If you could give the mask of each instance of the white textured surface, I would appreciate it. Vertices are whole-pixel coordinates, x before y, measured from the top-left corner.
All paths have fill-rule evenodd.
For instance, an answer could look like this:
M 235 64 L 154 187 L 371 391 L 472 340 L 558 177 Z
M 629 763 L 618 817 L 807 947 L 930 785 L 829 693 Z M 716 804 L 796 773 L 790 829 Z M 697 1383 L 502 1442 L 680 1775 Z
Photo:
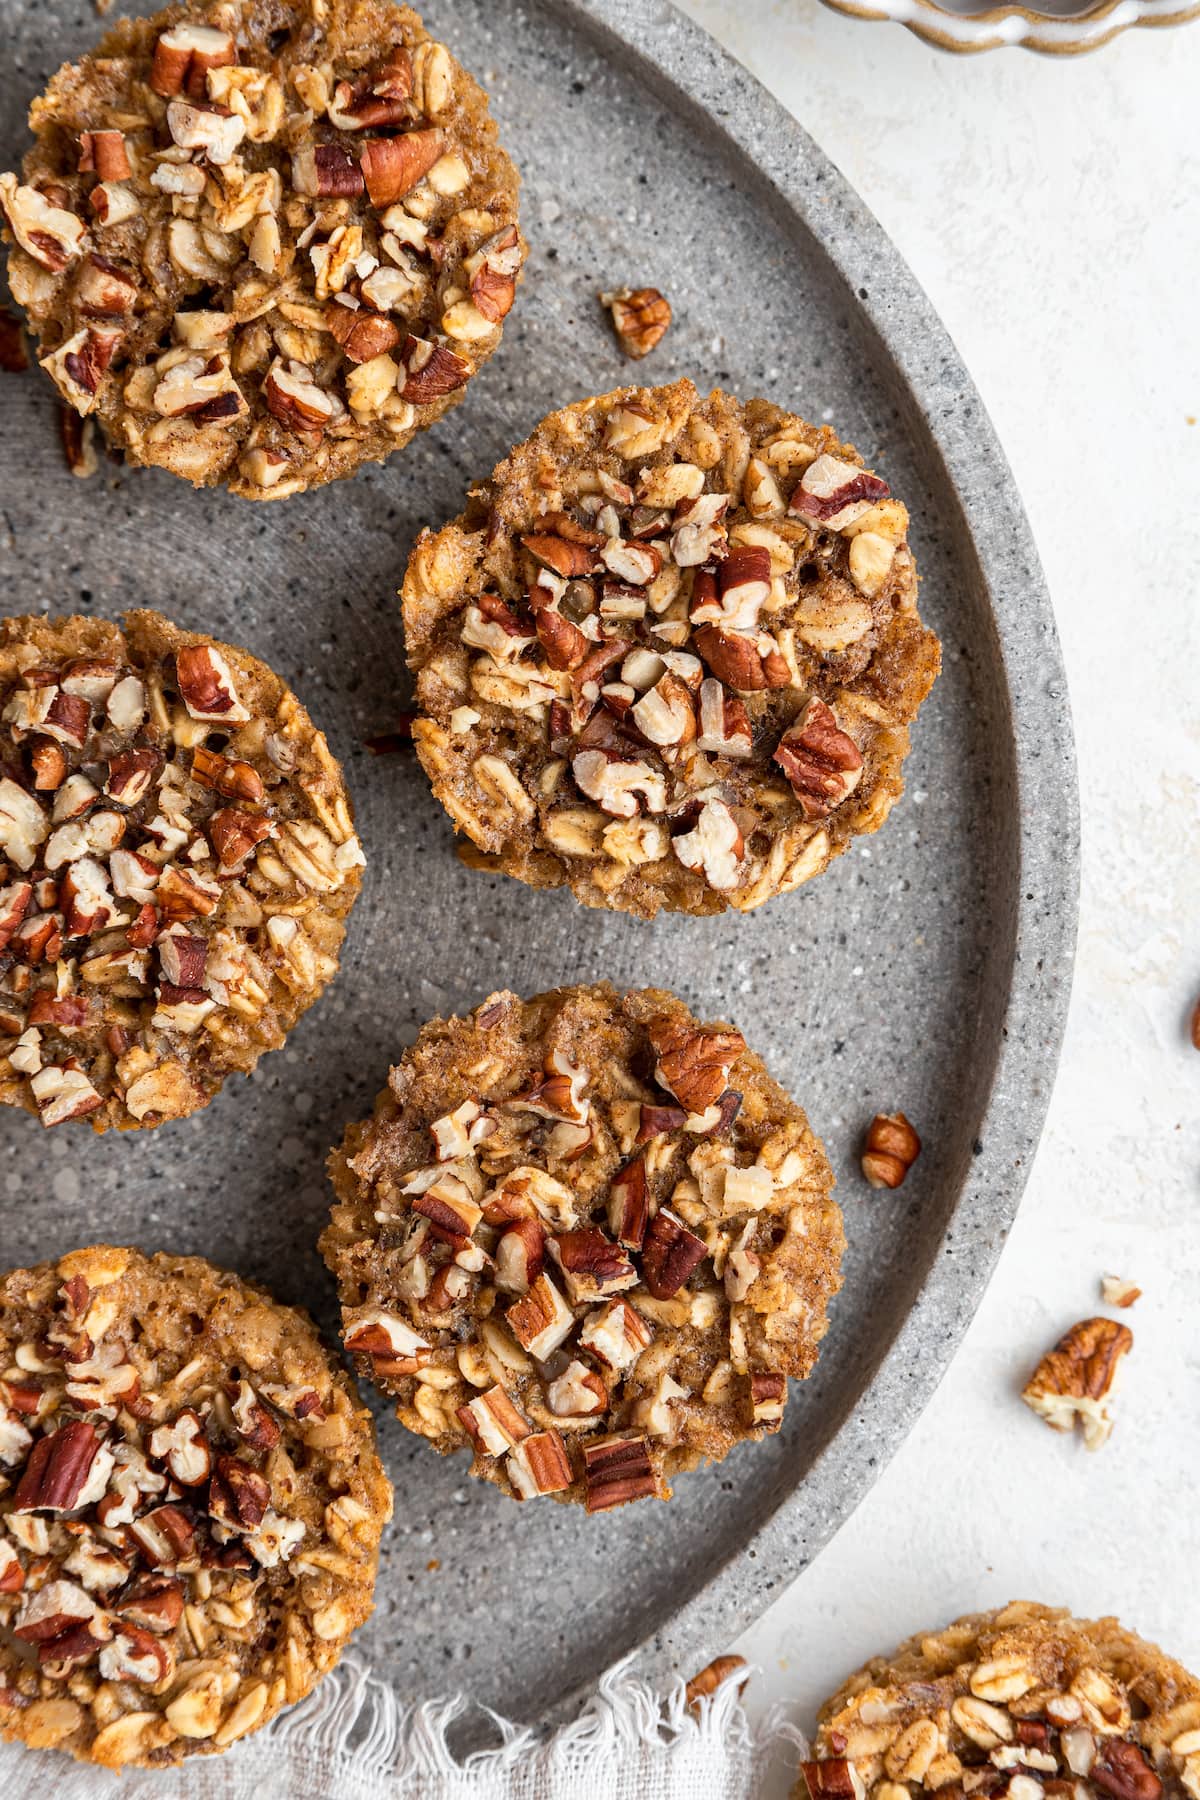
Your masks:
M 803 0 L 684 0 L 685 7 L 773 89 L 842 168 L 907 257 L 965 356 L 1011 460 L 1040 546 L 1064 642 L 1080 758 L 1084 829 L 1082 917 L 1072 1014 L 1048 1130 L 1005 1258 L 951 1372 L 905 1446 L 828 1549 L 736 1648 L 764 1668 L 747 1697 L 755 1713 L 782 1699 L 800 1722 L 846 1673 L 909 1632 L 1017 1595 L 1063 1602 L 1082 1614 L 1110 1610 L 1200 1669 L 1200 1325 L 1200 1056 L 1187 1044 L 1186 1017 L 1200 984 L 1200 342 L 1195 319 L 1200 267 L 1200 27 L 1127 36 L 1092 57 L 1063 62 L 998 51 L 974 60 L 939 55 L 899 28 L 841 19 Z M 1106 1270 L 1135 1277 L 1145 1295 L 1125 1318 L 1134 1331 L 1112 1442 L 1096 1456 L 1047 1430 L 1016 1398 L 1025 1374 L 1065 1326 L 1100 1308 L 1098 1280 Z M 864 1187 L 842 1192 L 845 1206 L 887 1206 Z

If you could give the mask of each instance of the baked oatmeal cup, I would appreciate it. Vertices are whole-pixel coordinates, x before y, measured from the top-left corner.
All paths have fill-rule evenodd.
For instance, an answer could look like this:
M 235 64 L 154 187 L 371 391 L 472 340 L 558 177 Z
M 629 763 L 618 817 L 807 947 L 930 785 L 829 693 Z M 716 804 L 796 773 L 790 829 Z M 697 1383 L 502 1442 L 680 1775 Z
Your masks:
M 305 1314 L 275 1302 L 263 1289 L 200 1259 L 97 1246 L 0 1277 L 0 1693 L 0 1735 L 104 1765 L 161 1768 L 229 1747 L 311 1691 L 371 1610 L 379 1541 L 393 1498 L 376 1453 L 371 1416 Z
M 222 0 L 220 4 L 173 5 L 147 19 L 122 19 L 87 58 L 61 68 L 30 112 L 35 141 L 19 177 L 0 174 L 0 205 L 8 220 L 10 284 L 39 344 L 40 360 L 71 408 L 94 421 L 132 463 L 159 465 L 199 486 L 223 485 L 247 499 L 279 499 L 354 473 L 363 462 L 383 460 L 462 399 L 467 382 L 498 345 L 526 250 L 517 225 L 517 174 L 498 142 L 484 92 L 410 9 L 379 0 Z
M 264 1050 L 275 1049 L 336 973 L 347 916 L 359 890 L 363 860 L 341 771 L 320 732 L 282 680 L 244 650 L 178 629 L 153 612 L 138 611 L 118 625 L 89 618 L 0 620 L 0 1104 L 26 1108 L 48 1126 L 83 1118 L 95 1129 L 150 1127 L 206 1106 L 231 1072 L 251 1072 Z
M 804 1114 L 730 1026 L 700 1024 L 676 997 L 657 989 L 622 993 L 606 983 L 555 990 L 525 1002 L 508 992 L 494 994 L 469 1016 L 430 1022 L 392 1073 L 372 1118 L 352 1126 L 330 1165 L 337 1201 L 320 1247 L 340 1286 L 345 1342 L 360 1370 L 396 1400 L 400 1422 L 444 1453 L 470 1448 L 473 1472 L 519 1501 L 546 1494 L 598 1513 L 639 1498 L 669 1498 L 671 1478 L 780 1427 L 790 1378 L 811 1373 L 837 1287 L 844 1239 L 828 1161 Z
M 767 402 L 700 393 L 686 380 L 662 388 L 626 388 L 552 413 L 470 496 L 465 513 L 440 531 L 422 533 L 402 584 L 408 656 L 417 678 L 416 748 L 436 795 L 466 839 L 463 859 L 547 889 L 567 884 L 582 902 L 650 917 L 662 909 L 698 914 L 751 909 L 815 876 L 858 835 L 877 830 L 900 795 L 909 728 L 939 669 L 939 642 L 920 620 L 906 509 L 829 427 L 815 427 Z
M 911 1800 L 938 1793 L 953 1800 L 1054 1800 L 1157 1800 L 1200 1795 L 1200 1682 L 1181 1665 L 1110 1617 L 1079 1621 L 1062 1609 L 1016 1601 L 998 1611 L 962 1617 L 943 1630 L 915 1635 L 890 1655 L 874 1658 L 822 1706 L 812 1760 L 803 1764 L 793 1800 Z

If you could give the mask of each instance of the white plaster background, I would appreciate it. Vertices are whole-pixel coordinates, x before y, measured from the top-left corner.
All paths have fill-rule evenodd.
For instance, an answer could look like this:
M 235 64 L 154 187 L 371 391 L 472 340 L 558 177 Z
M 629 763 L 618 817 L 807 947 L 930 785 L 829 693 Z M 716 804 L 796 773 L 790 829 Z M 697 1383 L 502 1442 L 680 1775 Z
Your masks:
M 971 59 L 934 52 L 899 27 L 846 20 L 807 0 L 682 0 L 685 7 L 781 98 L 854 184 L 908 260 L 962 351 L 1014 468 L 1042 554 L 1064 644 L 1079 752 L 1084 834 L 1081 931 L 1070 1022 L 1047 1132 L 1001 1267 L 958 1356 L 923 1419 L 834 1542 L 735 1648 L 762 1667 L 746 1698 L 756 1714 L 783 1700 L 800 1723 L 847 1672 L 911 1632 L 1018 1595 L 1064 1603 L 1083 1615 L 1110 1610 L 1200 1669 L 1200 1057 L 1187 1042 L 1187 1014 L 1200 985 L 1200 279 L 1200 27 L 1132 32 L 1088 58 L 1055 60 L 1007 50 Z M 1064 1327 L 1099 1307 L 1098 1279 L 1105 1270 L 1135 1277 L 1145 1296 L 1125 1317 L 1134 1331 L 1113 1440 L 1097 1455 L 1049 1432 L 1016 1398 L 1023 1376 Z M 887 1204 L 864 1188 L 840 1196 L 849 1207 Z M 769 1794 L 787 1792 L 782 1768 Z

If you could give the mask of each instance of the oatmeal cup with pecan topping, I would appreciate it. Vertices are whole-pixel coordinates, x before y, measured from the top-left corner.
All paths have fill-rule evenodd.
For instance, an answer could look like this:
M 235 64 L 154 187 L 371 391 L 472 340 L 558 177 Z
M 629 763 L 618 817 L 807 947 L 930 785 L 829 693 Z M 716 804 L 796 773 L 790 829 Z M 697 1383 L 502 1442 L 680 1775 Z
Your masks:
M 915 1635 L 891 1654 L 870 1661 L 821 1709 L 812 1760 L 803 1763 L 793 1800 L 905 1800 L 936 1792 L 947 1800 L 1160 1800 L 1200 1796 L 1200 1681 L 1171 1658 L 1109 1617 L 1082 1621 L 1060 1609 L 1016 1601 L 995 1612 L 962 1617 L 941 1631 Z
M 364 863 L 341 770 L 302 705 L 279 677 L 246 651 L 177 629 L 154 612 L 127 614 L 123 627 L 89 618 L 16 618 L 0 622 L 0 1102 L 34 1112 L 46 1127 L 84 1118 L 94 1129 L 150 1127 L 207 1106 L 229 1073 L 251 1071 L 264 1051 L 276 1047 L 333 976 Z
M 640 1498 L 669 1498 L 671 1477 L 780 1428 L 789 1380 L 812 1372 L 837 1287 L 844 1239 L 828 1161 L 804 1114 L 729 1025 L 701 1025 L 677 998 L 659 989 L 626 993 L 604 984 L 555 990 L 524 1002 L 509 992 L 495 993 L 469 1016 L 430 1022 L 393 1072 L 371 1119 L 352 1126 L 330 1165 L 337 1201 L 320 1246 L 339 1283 L 346 1345 L 362 1371 L 396 1400 L 400 1422 L 444 1453 L 470 1449 L 473 1472 L 518 1501 L 546 1495 L 600 1512 Z
M 651 917 L 661 909 L 697 914 L 751 909 L 815 876 L 859 834 L 876 831 L 900 794 L 910 725 L 939 671 L 939 644 L 916 613 L 917 579 L 905 508 L 829 427 L 815 427 L 761 399 L 744 403 L 717 390 L 704 399 L 686 379 L 666 388 L 626 388 L 555 412 L 476 489 L 458 520 L 418 540 L 403 583 L 404 620 L 420 710 L 413 738 L 436 795 L 467 840 L 463 859 L 544 888 L 568 885 L 584 903 Z
M 222 1751 L 310 1692 L 372 1609 L 379 1541 L 393 1498 L 376 1453 L 371 1417 L 305 1314 L 276 1302 L 262 1289 L 200 1259 L 97 1246 L 0 1277 L 0 1735 L 108 1766 L 167 1767 L 197 1754 Z
M 278 499 L 351 474 L 365 461 L 382 461 L 461 399 L 468 380 L 497 347 L 525 254 L 517 222 L 517 174 L 499 144 L 484 92 L 410 9 L 378 0 L 224 0 L 219 4 L 174 5 L 148 19 L 121 20 L 91 55 L 61 69 L 30 111 L 36 142 L 19 177 L 0 174 L 0 207 L 7 219 L 10 283 L 39 343 L 39 358 L 70 407 L 95 421 L 132 463 L 159 465 L 199 486 L 222 485 L 250 500 Z

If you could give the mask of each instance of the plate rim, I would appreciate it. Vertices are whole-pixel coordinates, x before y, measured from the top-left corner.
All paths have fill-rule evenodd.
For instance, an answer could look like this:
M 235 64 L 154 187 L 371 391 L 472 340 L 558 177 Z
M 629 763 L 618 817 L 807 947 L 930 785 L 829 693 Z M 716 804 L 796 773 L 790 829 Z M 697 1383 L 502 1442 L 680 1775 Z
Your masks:
M 816 243 L 908 388 L 968 527 L 990 608 L 1010 714 L 1015 809 L 1019 822 L 1019 864 L 1011 943 L 1012 969 L 983 1117 L 990 1127 L 946 1221 L 945 1239 L 984 1210 L 992 1226 L 967 1268 L 940 1255 L 926 1273 L 907 1317 L 839 1429 L 816 1456 L 809 1474 L 741 1548 L 725 1557 L 674 1613 L 621 1653 L 651 1680 L 690 1674 L 728 1646 L 793 1582 L 848 1519 L 923 1412 L 952 1359 L 990 1281 L 1019 1205 L 1045 1120 L 1065 1032 L 1077 931 L 1080 860 L 1079 794 L 1067 682 L 1051 601 L 1020 493 L 988 413 L 948 332 L 903 258 L 855 190 L 800 124 L 736 58 L 670 0 L 543 0 L 544 4 L 611 51 L 675 108 L 702 112 L 759 174 Z M 799 1497 L 819 1473 L 821 1487 L 854 1477 L 853 1504 L 828 1512 L 806 1535 L 794 1517 Z M 902 1418 L 881 1460 L 869 1431 L 869 1418 L 884 1403 Z M 595 1684 L 575 1683 L 543 1715 L 546 1724 L 571 1716 Z M 1039 680 L 1020 663 L 1036 643 Z M 970 446 L 954 439 L 964 417 L 970 419 Z M 956 392 L 956 409 L 944 405 L 949 376 Z

